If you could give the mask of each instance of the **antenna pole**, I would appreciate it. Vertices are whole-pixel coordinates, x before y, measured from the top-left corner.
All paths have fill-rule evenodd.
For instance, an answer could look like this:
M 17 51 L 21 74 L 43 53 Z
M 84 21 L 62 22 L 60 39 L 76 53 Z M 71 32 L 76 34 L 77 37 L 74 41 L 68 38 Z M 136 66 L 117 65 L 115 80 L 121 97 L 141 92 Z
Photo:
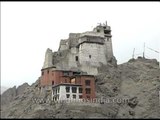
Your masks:
M 134 47 L 132 57 L 134 60 L 134 55 L 135 49 Z
M 143 54 L 143 58 L 145 58 L 145 42 L 144 45 Z

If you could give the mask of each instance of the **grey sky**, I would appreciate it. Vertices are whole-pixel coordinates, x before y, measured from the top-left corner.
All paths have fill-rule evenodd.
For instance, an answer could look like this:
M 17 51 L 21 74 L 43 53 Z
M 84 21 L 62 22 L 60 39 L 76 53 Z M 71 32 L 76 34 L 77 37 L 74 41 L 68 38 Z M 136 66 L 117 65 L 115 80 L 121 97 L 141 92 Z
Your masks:
M 117 59 L 119 64 L 128 61 L 132 56 L 133 48 L 135 48 L 135 54 L 143 53 L 143 43 L 145 42 L 147 46 L 154 49 L 159 51 L 160 45 L 160 14 L 159 16 L 160 8 L 160 2 L 92 2 L 2 2 L 1 5 L 1 73 L 1 85 L 11 87 L 15 85 L 19 85 L 25 82 L 31 84 L 35 82 L 41 73 L 40 71 L 43 65 L 45 52 L 47 48 L 51 48 L 54 52 L 58 50 L 59 44 L 60 39 L 68 38 L 69 33 L 74 32 L 83 32 L 92 30 L 98 23 L 107 21 L 111 27 L 112 31 L 113 50 L 114 54 Z M 154 58 L 159 59 L 159 55 L 156 53 L 146 48 L 146 55 L 150 58 Z

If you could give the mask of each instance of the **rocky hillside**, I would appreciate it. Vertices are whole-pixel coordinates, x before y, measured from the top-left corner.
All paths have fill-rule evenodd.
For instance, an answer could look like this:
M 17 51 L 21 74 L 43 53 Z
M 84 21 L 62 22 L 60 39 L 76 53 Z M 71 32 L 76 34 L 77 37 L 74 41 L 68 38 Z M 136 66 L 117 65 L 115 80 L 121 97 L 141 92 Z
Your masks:
M 1 94 L 8 89 L 8 87 L 2 86 L 0 86 L 0 94 Z
M 43 94 L 39 88 L 39 80 L 30 86 L 26 83 L 18 87 L 19 88 L 14 87 L 9 89 L 2 94 L 1 99 L 1 117 L 4 118 L 160 118 L 160 69 L 156 60 L 144 59 L 140 57 L 137 59 L 131 59 L 126 63 L 119 65 L 115 67 L 110 65 L 99 68 L 99 74 L 96 78 L 96 92 L 97 100 L 101 101 L 94 103 L 85 102 L 87 103 L 57 103 L 49 102 L 50 99 L 49 94 Z

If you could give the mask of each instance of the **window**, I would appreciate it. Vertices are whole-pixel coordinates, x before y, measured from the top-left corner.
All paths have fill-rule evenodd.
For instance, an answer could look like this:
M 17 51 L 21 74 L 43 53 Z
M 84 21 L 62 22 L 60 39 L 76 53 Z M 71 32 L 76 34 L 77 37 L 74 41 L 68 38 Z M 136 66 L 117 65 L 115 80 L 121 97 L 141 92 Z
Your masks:
M 68 76 L 69 74 L 69 72 L 65 72 L 67 71 L 63 72 L 64 77 L 65 76 Z
M 49 74 L 49 70 L 47 70 L 48 75 Z
M 59 99 L 59 95 L 57 95 L 57 99 Z
M 52 85 L 54 85 L 54 81 L 52 81 Z
M 91 55 L 89 55 L 89 58 L 91 58 Z
M 90 86 L 90 80 L 86 80 L 85 83 L 86 86 Z
M 42 77 L 44 74 L 44 72 L 42 72 Z
M 90 88 L 86 88 L 86 94 L 90 94 L 91 93 L 91 89 Z
M 58 94 L 60 90 L 60 87 L 56 88 L 58 89 Z
M 79 95 L 79 99 L 82 99 L 82 95 Z
M 57 93 L 57 88 L 56 90 L 56 95 Z
M 98 30 L 97 28 L 97 32 L 100 32 L 99 28 Z
M 109 41 L 109 38 L 107 38 L 107 41 Z
M 72 87 L 72 93 L 76 93 L 77 92 L 77 88 L 76 87 Z
M 75 56 L 75 60 L 78 61 L 78 56 Z
M 66 87 L 66 92 L 70 92 L 70 87 Z
M 68 94 L 66 94 L 66 98 L 70 98 L 70 95 Z
M 72 80 L 71 78 L 71 83 L 74 84 L 75 84 L 75 78 L 73 78 Z
M 78 75 L 82 73 L 79 72 L 73 72 L 73 75 Z
M 82 88 L 79 88 L 79 93 L 82 93 Z
M 76 95 L 73 95 L 73 99 L 76 99 Z

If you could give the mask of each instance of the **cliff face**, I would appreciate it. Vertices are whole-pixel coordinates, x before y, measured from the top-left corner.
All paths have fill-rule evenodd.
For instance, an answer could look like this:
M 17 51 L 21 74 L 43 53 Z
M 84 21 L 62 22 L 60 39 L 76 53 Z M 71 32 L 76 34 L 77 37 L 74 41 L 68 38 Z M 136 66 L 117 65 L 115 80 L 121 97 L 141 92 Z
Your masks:
M 4 92 L 1 97 L 1 117 L 4 118 L 160 118 L 160 94 L 159 96 L 160 88 L 160 69 L 156 60 L 151 60 L 139 58 L 135 60 L 129 60 L 129 62 L 116 66 L 118 67 L 109 66 L 111 65 L 99 67 L 99 73 L 96 77 L 96 94 L 97 98 L 101 99 L 101 101 L 96 103 L 88 103 L 90 102 L 82 103 L 57 103 L 57 104 L 50 102 L 50 98 L 49 94 L 43 94 L 42 90 L 39 89 L 39 80 L 30 86 L 25 84 L 17 88 L 13 87 Z M 110 101 L 103 101 L 105 100 L 112 100 Z

